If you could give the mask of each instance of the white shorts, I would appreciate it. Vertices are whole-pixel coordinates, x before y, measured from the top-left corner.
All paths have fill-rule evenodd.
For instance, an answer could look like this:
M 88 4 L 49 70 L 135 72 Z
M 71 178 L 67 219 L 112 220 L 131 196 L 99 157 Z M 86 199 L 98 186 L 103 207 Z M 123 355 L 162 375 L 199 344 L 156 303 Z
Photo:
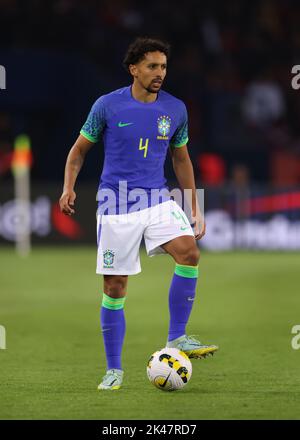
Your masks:
M 132 275 L 141 272 L 139 252 L 141 241 L 144 236 L 146 249 L 148 256 L 153 256 L 159 254 L 166 253 L 161 245 L 177 237 L 186 235 L 194 237 L 194 232 L 185 213 L 175 201 L 170 200 L 143 210 L 126 214 L 114 215 L 97 215 L 97 240 L 98 244 L 97 263 L 96 273 L 101 274 L 124 275 Z

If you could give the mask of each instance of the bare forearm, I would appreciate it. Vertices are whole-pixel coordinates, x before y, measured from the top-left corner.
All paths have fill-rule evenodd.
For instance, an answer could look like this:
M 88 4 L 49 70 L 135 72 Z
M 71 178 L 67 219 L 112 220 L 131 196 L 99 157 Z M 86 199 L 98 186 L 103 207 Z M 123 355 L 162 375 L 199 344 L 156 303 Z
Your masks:
M 68 155 L 65 168 L 64 185 L 64 190 L 71 190 L 74 188 L 76 180 L 84 161 L 85 155 L 75 144 L 71 149 Z
M 191 202 L 191 206 L 193 213 L 196 213 L 197 202 L 196 191 L 195 181 L 193 167 L 190 159 L 188 157 L 186 160 L 179 162 L 173 161 L 173 165 L 174 171 L 181 189 L 183 191 L 187 189 L 191 190 L 192 199 Z
M 74 188 L 76 180 L 84 161 L 86 154 L 89 150 L 94 144 L 88 140 L 80 134 L 77 139 L 75 143 L 71 149 L 68 155 L 65 168 L 64 183 L 63 192 L 60 198 L 59 202 L 61 211 L 67 215 L 72 215 L 75 213 L 74 206 L 74 202 L 76 198 L 76 193 L 74 192 Z

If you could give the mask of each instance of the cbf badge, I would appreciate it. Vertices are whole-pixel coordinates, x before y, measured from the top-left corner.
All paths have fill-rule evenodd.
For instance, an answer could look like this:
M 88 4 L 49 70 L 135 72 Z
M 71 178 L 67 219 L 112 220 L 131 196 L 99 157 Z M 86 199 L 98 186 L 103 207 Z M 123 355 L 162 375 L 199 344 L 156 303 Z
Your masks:
M 171 118 L 167 116 L 163 115 L 165 116 L 160 116 L 157 121 L 158 127 L 158 131 L 160 135 L 161 136 L 157 136 L 157 139 L 164 140 L 169 140 L 168 135 L 170 131 L 171 123 Z
M 113 251 L 108 249 L 103 252 L 103 259 L 104 263 L 103 266 L 105 268 L 113 268 L 114 257 L 115 255 Z

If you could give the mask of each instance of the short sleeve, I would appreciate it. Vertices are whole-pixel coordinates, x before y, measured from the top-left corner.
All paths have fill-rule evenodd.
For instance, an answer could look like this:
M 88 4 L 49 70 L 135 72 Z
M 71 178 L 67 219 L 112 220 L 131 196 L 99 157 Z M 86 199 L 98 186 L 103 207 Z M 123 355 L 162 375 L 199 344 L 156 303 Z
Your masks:
M 175 131 L 175 132 L 170 141 L 170 145 L 173 147 L 181 147 L 187 144 L 188 140 L 188 117 L 186 107 L 183 103 L 180 121 L 178 126 Z
M 80 134 L 82 135 L 90 141 L 95 143 L 99 141 L 103 130 L 105 125 L 105 113 L 103 99 L 99 98 L 93 105 L 88 116 L 86 121 L 81 129 Z

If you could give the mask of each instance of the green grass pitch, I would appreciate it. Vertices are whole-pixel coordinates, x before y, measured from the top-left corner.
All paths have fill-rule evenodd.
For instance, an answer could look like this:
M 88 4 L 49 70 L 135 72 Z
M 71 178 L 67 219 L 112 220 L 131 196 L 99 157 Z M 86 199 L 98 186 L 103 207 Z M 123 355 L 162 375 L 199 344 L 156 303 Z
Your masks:
M 221 350 L 212 358 L 193 361 L 193 374 L 190 383 L 181 391 L 170 393 L 161 391 L 152 386 L 146 377 L 146 364 L 150 355 L 165 344 L 168 325 L 168 290 L 174 267 L 171 257 L 165 256 L 150 258 L 141 252 L 143 273 L 129 278 L 128 296 L 125 306 L 127 326 L 123 356 L 125 378 L 123 388 L 114 392 L 99 392 L 96 387 L 105 371 L 105 357 L 99 322 L 99 310 L 101 302 L 102 278 L 95 275 L 95 249 L 78 247 L 54 248 L 36 248 L 28 259 L 18 259 L 11 248 L 1 248 L 0 253 L 0 324 L 6 327 L 7 349 L 0 351 L 0 419 L 182 419 L 300 419 L 300 350 L 292 350 L 292 326 L 300 323 L 299 267 L 300 255 L 290 253 L 203 253 L 201 260 L 197 296 L 188 329 L 188 334 L 197 334 L 203 342 L 219 344 Z

